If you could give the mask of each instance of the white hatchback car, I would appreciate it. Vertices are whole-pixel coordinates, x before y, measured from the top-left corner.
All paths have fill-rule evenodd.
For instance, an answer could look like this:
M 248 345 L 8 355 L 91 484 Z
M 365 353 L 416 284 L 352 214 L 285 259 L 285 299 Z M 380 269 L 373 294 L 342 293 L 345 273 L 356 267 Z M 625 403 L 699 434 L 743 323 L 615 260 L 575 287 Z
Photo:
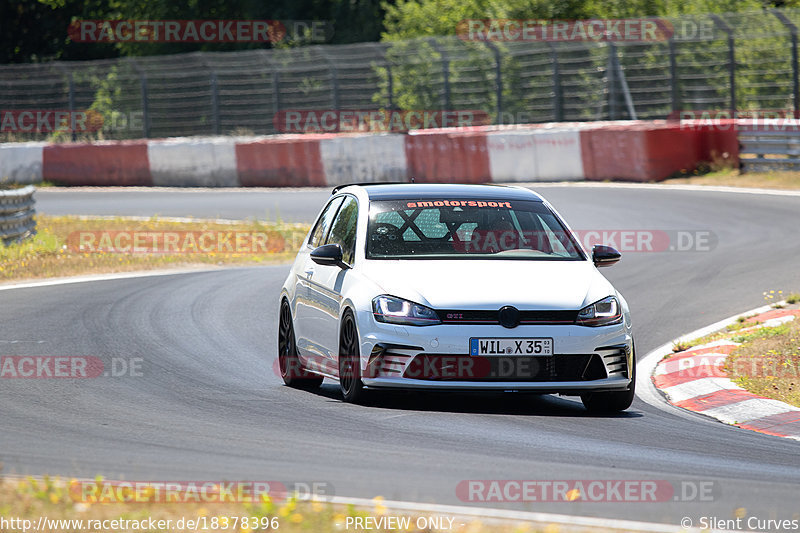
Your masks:
M 595 246 L 590 256 L 553 208 L 539 195 L 521 187 L 486 185 L 402 184 L 374 184 L 337 187 L 310 231 L 281 290 L 278 341 L 280 375 L 288 386 L 318 387 L 325 376 L 339 381 L 345 401 L 358 402 L 366 389 L 519 390 L 580 396 L 588 410 L 619 411 L 629 407 L 634 396 L 635 356 L 629 309 L 624 299 L 595 267 L 617 263 L 621 255 L 611 247 Z

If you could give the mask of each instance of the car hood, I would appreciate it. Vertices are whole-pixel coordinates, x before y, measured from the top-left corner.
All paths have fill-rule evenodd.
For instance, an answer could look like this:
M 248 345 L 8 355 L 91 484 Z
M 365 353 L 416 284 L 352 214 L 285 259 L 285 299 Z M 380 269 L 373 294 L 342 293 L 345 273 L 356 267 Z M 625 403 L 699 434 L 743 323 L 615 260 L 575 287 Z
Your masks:
M 579 309 L 616 292 L 590 261 L 515 261 L 493 260 L 370 260 L 365 262 L 364 275 L 381 287 L 383 293 L 407 299 L 438 309 L 497 309 L 506 304 L 525 310 Z

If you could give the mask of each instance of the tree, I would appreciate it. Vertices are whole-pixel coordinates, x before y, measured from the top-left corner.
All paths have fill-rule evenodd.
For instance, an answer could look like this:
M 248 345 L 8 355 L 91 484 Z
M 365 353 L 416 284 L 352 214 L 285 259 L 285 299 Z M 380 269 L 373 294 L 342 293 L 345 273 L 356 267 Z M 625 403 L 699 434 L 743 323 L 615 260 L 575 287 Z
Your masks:
M 380 38 L 384 9 L 380 0 L 273 0 L 265 2 L 261 0 L 189 0 L 185 3 L 168 0 L 7 0 L 0 7 L 2 53 L 0 63 L 19 63 L 55 59 L 74 60 L 182 53 L 196 51 L 221 51 L 271 47 L 273 43 L 147 43 L 143 42 L 89 43 L 75 42 L 68 37 L 68 27 L 72 21 L 87 20 L 265 20 L 323 21 L 332 28 L 327 43 L 343 43 L 376 41 Z M 279 46 L 294 46 L 312 43 L 301 37 L 283 40 Z

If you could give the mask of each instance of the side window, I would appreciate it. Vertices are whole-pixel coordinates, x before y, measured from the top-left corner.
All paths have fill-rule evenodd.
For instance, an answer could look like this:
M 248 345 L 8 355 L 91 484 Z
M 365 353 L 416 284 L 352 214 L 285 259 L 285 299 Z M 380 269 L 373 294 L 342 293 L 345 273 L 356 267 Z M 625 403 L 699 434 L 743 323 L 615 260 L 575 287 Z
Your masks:
M 339 210 L 338 214 L 332 225 L 330 233 L 327 240 L 327 244 L 340 244 L 343 251 L 343 261 L 352 265 L 354 258 L 357 221 L 358 217 L 358 204 L 354 197 L 347 197 Z
M 324 209 L 311 234 L 309 241 L 309 245 L 314 248 L 322 245 L 328 229 L 335 214 L 344 197 L 339 197 L 331 201 Z

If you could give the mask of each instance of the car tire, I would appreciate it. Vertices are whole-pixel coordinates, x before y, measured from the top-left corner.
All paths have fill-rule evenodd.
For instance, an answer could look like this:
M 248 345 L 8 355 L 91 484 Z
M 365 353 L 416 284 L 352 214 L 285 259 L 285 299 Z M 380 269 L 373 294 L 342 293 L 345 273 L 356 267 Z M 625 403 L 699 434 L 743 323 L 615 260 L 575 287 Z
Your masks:
M 604 413 L 611 413 L 623 411 L 630 407 L 635 395 L 636 371 L 636 365 L 635 346 L 632 359 L 633 363 L 631 382 L 627 390 L 616 392 L 606 392 L 588 393 L 580 396 L 583 404 L 589 412 Z
M 309 390 L 321 387 L 324 377 L 308 372 L 302 365 L 298 356 L 290 306 L 287 301 L 283 299 L 280 310 L 278 334 L 278 358 L 281 377 L 287 386 Z
M 364 398 L 364 387 L 361 379 L 360 358 L 360 350 L 355 318 L 349 309 L 343 316 L 340 331 L 339 352 L 338 361 L 340 386 L 344 400 L 349 403 L 360 403 Z

